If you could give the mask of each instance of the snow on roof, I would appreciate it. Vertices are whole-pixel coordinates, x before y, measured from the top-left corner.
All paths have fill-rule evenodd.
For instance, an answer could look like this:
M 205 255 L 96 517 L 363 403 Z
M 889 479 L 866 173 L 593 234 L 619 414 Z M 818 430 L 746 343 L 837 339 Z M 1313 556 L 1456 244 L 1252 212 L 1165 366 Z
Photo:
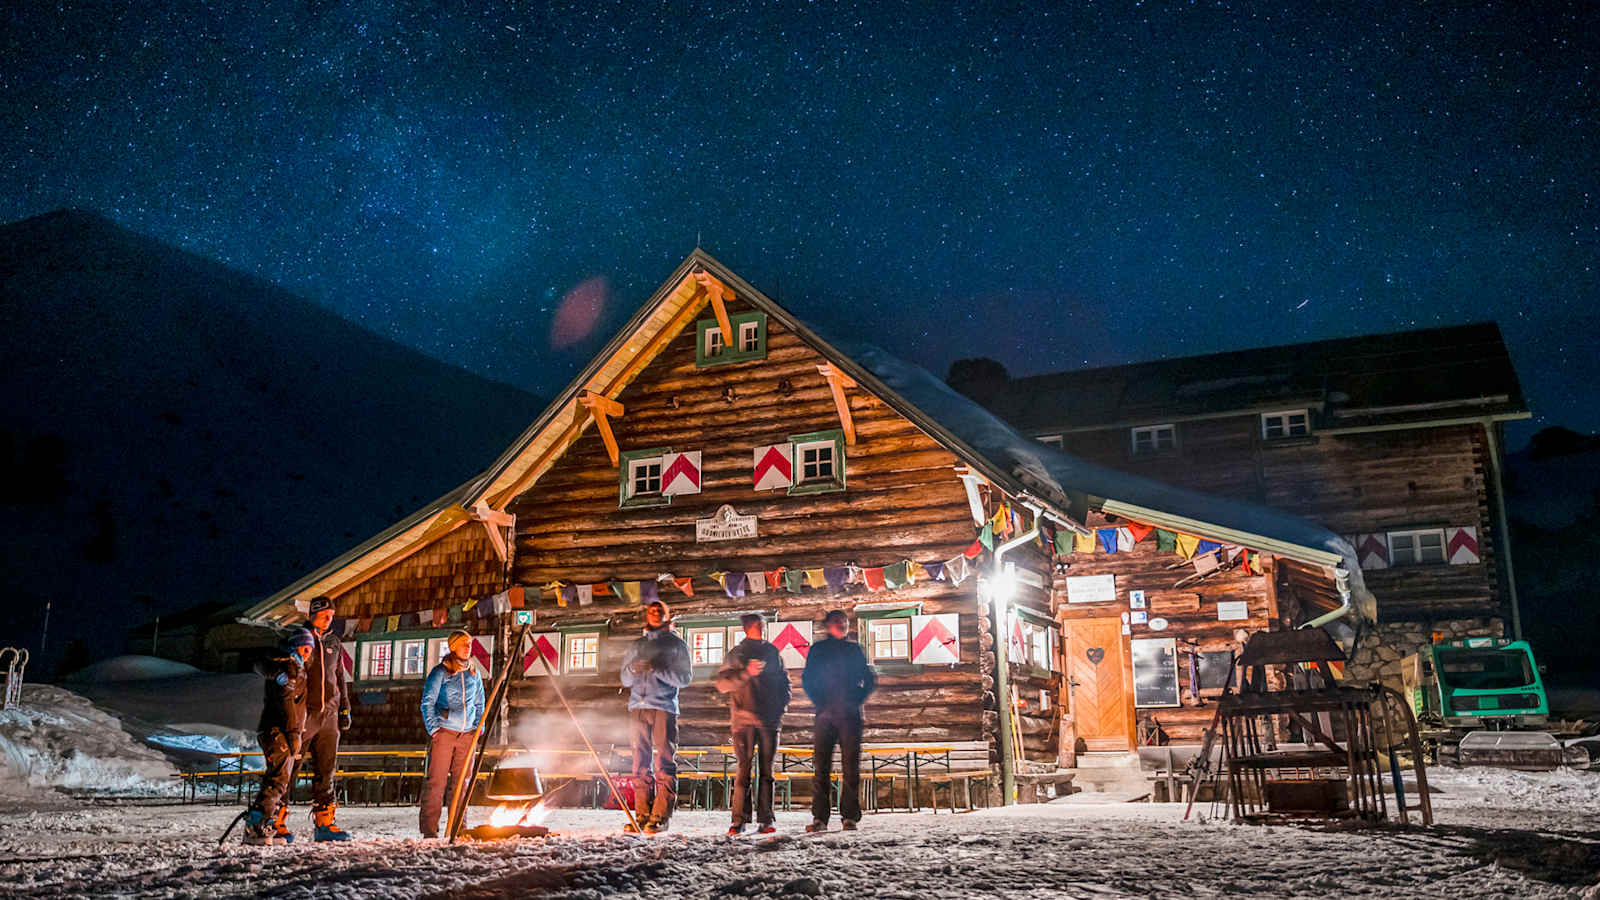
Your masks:
M 1063 503 L 1070 492 L 1082 492 L 1101 500 L 1112 500 L 1287 543 L 1344 557 L 1349 545 L 1332 531 L 1308 520 L 1253 503 L 1188 490 L 1079 459 L 1021 434 L 984 408 L 944 384 L 926 370 L 903 361 L 871 344 L 830 341 L 883 383 L 997 465 L 1057 492 Z

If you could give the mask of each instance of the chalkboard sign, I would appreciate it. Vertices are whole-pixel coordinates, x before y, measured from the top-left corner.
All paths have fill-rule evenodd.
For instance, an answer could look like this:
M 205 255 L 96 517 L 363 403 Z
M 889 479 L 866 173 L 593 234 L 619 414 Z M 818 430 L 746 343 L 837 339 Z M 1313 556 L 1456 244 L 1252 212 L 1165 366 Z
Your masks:
M 1234 664 L 1234 653 L 1229 649 L 1219 651 L 1204 651 L 1199 654 L 1198 669 L 1201 691 L 1223 691 L 1228 681 Z
M 1136 707 L 1172 707 L 1180 705 L 1177 657 L 1174 638 L 1140 639 L 1131 641 L 1132 663 Z

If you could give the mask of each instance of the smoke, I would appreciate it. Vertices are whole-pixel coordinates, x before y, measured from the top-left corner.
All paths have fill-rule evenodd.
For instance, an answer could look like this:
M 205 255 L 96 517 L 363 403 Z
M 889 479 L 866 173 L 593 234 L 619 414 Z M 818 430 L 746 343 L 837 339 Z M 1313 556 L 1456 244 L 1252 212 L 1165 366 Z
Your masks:
M 600 771 L 582 739 L 585 734 L 603 760 L 614 772 L 622 759 L 616 752 L 628 748 L 630 740 L 629 721 L 624 713 L 610 714 L 578 712 L 582 735 L 564 710 L 522 712 L 510 732 L 507 743 L 512 747 L 522 747 L 527 752 L 506 758 L 500 766 L 532 766 L 546 776 L 565 774 L 596 774 Z

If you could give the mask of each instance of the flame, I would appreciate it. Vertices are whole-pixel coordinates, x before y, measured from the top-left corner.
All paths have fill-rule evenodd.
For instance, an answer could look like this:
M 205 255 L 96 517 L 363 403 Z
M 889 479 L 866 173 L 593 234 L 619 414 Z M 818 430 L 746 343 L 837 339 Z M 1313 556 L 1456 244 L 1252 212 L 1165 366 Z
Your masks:
M 526 804 L 515 807 L 500 803 L 490 815 L 490 824 L 495 827 L 502 828 L 516 825 L 522 820 L 528 809 Z
M 541 824 L 551 811 L 542 801 L 534 805 L 524 804 L 514 806 L 500 803 L 491 813 L 488 824 L 496 828 L 507 828 L 519 826 L 536 826 Z

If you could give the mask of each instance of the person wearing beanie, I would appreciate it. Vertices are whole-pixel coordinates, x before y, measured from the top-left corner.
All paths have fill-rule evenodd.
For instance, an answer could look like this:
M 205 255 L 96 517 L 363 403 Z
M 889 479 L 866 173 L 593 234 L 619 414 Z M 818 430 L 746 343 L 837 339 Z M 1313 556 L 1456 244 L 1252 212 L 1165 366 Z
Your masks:
M 316 841 L 348 841 L 352 837 L 335 824 L 336 805 L 333 781 L 341 732 L 351 727 L 351 711 L 348 685 L 343 665 L 339 637 L 329 632 L 335 615 L 334 601 L 324 595 L 310 600 L 308 611 L 308 626 L 317 644 L 306 666 L 307 684 L 305 745 L 313 766 L 312 794 Z
M 876 675 L 859 643 L 848 640 L 849 618 L 843 610 L 832 610 L 825 616 L 826 637 L 810 646 L 802 676 L 802 687 L 815 708 L 812 811 L 813 819 L 806 832 L 824 831 L 831 812 L 831 773 L 835 746 L 839 748 L 841 778 L 840 813 L 844 830 L 854 830 L 861 816 L 859 792 L 860 749 L 863 730 L 863 704 L 876 687 Z
M 621 682 L 631 690 L 628 704 L 632 735 L 633 777 L 636 817 L 640 828 L 648 835 L 666 830 L 677 798 L 676 766 L 678 701 L 679 689 L 690 683 L 692 674 L 690 653 L 685 642 L 672 631 L 668 606 L 658 599 L 645 607 L 645 633 L 630 645 L 622 659 Z
M 419 809 L 419 830 L 424 838 L 436 838 L 445 798 L 451 796 L 468 763 L 475 733 L 482 721 L 485 707 L 485 694 L 481 677 L 469 666 L 473 638 L 466 630 L 456 630 L 447 638 L 445 656 L 428 674 L 422 691 L 421 710 L 429 740 L 425 780 Z
M 293 837 L 287 826 L 288 805 L 285 801 L 302 744 L 307 683 L 305 665 L 317 646 L 314 636 L 306 628 L 293 628 L 282 640 L 278 653 L 257 663 L 254 668 L 265 680 L 264 702 L 256 733 L 265 759 L 258 791 L 246 815 L 245 843 L 255 845 L 273 845 L 291 842 Z

